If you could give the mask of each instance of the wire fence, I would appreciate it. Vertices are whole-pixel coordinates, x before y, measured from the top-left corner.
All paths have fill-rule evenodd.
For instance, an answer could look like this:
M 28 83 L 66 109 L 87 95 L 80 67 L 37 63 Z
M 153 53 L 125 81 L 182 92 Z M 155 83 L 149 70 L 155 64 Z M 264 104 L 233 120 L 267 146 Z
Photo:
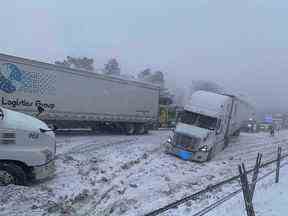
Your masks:
M 146 214 L 143 216 L 156 216 L 161 214 L 171 209 L 174 209 L 180 205 L 185 203 L 191 200 L 195 200 L 206 193 L 211 192 L 216 189 L 224 185 L 229 184 L 237 180 L 240 180 L 240 174 L 239 174 L 212 185 L 207 186 L 206 188 L 195 193 L 191 195 L 185 197 L 169 204 Z M 266 162 L 261 164 L 259 162 L 259 166 L 255 166 L 255 167 L 244 172 L 247 174 L 251 173 L 255 171 L 255 169 L 261 169 L 273 164 L 277 163 L 277 168 L 270 171 L 259 178 L 252 177 L 252 183 L 256 184 L 255 183 L 259 181 L 276 172 L 277 173 L 278 172 L 278 182 L 279 180 L 279 171 L 280 167 L 282 167 L 286 165 L 288 165 L 288 162 L 284 163 L 280 166 L 280 160 L 281 160 L 288 157 L 288 154 L 283 155 L 279 154 L 279 149 L 278 151 L 277 158 Z M 191 216 L 200 216 L 204 215 L 217 207 L 228 200 L 235 196 L 242 191 L 242 188 L 239 189 L 226 195 L 215 202 L 194 214 Z M 253 192 L 254 194 L 255 185 L 254 185 Z M 276 173 L 276 181 L 277 183 L 277 174 Z

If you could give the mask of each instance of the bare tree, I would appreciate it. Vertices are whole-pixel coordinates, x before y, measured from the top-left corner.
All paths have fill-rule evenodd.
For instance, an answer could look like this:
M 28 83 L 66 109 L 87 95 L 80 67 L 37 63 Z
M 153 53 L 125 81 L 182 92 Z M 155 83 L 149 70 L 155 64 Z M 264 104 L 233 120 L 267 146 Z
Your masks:
M 85 70 L 90 71 L 94 71 L 94 60 L 92 58 L 82 57 L 75 57 L 67 56 L 65 60 L 61 61 L 55 61 L 55 64 L 60 66 L 72 68 Z
M 109 75 L 120 75 L 121 69 L 120 71 L 120 67 L 118 61 L 114 58 L 113 58 L 109 60 L 105 65 L 103 73 Z
M 151 76 L 152 73 L 150 68 L 148 68 L 144 70 L 139 72 L 137 76 L 138 79 L 140 80 L 144 80 Z

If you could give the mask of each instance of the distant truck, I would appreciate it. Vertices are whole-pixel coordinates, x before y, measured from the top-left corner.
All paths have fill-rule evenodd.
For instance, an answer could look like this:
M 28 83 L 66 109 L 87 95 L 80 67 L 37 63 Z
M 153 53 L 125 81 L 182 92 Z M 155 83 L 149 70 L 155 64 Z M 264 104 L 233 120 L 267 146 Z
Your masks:
M 184 108 L 184 110 L 180 117 L 178 122 L 177 122 L 173 137 L 168 140 L 167 148 L 167 152 L 176 155 L 181 158 L 187 160 L 203 162 L 211 159 L 216 153 L 220 151 L 228 145 L 231 136 L 239 136 L 241 127 L 243 121 L 247 120 L 254 115 L 254 110 L 252 106 L 244 100 L 232 95 L 219 94 L 203 91 L 197 91 L 192 96 L 190 101 Z
M 162 128 L 171 128 L 175 127 L 177 112 L 177 110 L 175 106 L 167 105 L 160 105 L 159 112 L 159 126 Z
M 39 180 L 53 176 L 55 169 L 54 158 L 55 160 L 56 149 L 55 136 L 52 129 L 51 129 L 43 122 L 31 116 L 6 109 L 0 107 L 0 186 L 5 186 L 11 184 L 25 185 L 30 180 Z
M 32 115 L 40 113 L 39 118 L 49 124 L 55 124 L 59 128 L 72 128 L 89 127 L 95 130 L 119 130 L 128 134 L 142 134 L 147 133 L 149 126 L 158 121 L 159 97 L 159 87 L 151 84 L 117 77 L 104 75 L 86 71 L 64 67 L 12 56 L 0 54 L 0 83 L 1 101 L 0 106 Z

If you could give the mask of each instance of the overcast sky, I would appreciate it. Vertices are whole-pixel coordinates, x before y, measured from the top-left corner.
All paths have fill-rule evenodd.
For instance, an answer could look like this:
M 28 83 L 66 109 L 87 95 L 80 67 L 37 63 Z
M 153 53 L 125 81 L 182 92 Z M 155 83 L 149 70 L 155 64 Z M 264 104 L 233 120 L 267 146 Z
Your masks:
M 115 57 L 119 60 L 123 72 L 134 73 L 149 67 L 156 70 L 162 70 L 167 76 L 168 86 L 181 88 L 190 84 L 192 80 L 209 80 L 214 81 L 226 87 L 249 95 L 257 104 L 260 109 L 264 107 L 283 110 L 288 109 L 288 32 L 287 28 L 288 12 L 288 1 L 256 0 L 183 0 L 179 1 L 171 0 L 107 0 L 103 1 L 97 0 L 84 1 L 52 0 L 43 1 L 35 0 L 10 0 L 1 2 L 0 24 L 1 28 L 0 45 L 0 52 L 50 62 L 64 58 L 68 55 L 93 57 L 95 61 L 95 66 L 99 68 L 111 57 Z

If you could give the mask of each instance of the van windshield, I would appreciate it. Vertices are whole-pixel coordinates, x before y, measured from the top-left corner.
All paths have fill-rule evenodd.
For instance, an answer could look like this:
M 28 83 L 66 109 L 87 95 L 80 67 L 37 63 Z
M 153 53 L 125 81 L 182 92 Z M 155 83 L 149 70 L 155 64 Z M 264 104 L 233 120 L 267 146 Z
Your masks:
M 217 126 L 217 118 L 204 115 L 192 112 L 184 111 L 181 116 L 180 118 L 180 122 L 191 125 L 195 125 L 195 126 L 211 130 L 215 130 Z

